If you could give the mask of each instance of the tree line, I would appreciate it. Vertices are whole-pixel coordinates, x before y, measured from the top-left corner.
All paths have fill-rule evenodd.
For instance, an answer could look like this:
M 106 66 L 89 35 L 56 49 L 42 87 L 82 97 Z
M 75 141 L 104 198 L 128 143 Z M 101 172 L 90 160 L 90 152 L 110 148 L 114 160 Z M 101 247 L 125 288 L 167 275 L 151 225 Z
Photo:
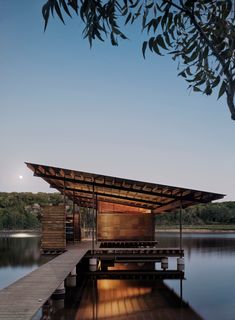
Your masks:
M 40 219 L 43 206 L 50 205 L 57 205 L 64 200 L 59 193 L 35 193 L 37 194 L 29 193 L 21 193 L 13 192 L 11 193 L 0 193 L 0 230 L 9 229 L 36 229 L 40 228 L 41 224 Z
M 0 193 L 0 230 L 23 229 L 39 229 L 41 225 L 40 220 L 43 206 L 50 205 L 57 205 L 64 202 L 64 200 L 62 195 L 58 193 L 18 193 L 14 192 L 12 193 Z M 182 221 L 184 225 L 200 225 L 235 224 L 235 202 L 230 202 L 211 203 L 209 204 L 192 206 L 182 211 Z M 177 211 L 172 213 L 161 214 L 156 216 L 156 225 L 179 225 L 179 212 Z M 80 211 L 82 218 L 82 227 L 87 228 L 92 227 L 92 211 L 83 207 Z M 70 205 L 70 211 L 72 207 L 71 202 L 66 200 L 66 204 Z
M 211 203 L 202 205 L 203 204 L 192 206 L 183 210 L 182 211 L 182 224 L 190 226 L 197 225 L 202 225 L 231 224 L 235 224 L 235 202 L 230 201 L 230 202 Z M 173 225 L 179 225 L 179 211 L 172 213 L 167 213 L 156 216 L 156 225 L 164 225 L 168 226 Z

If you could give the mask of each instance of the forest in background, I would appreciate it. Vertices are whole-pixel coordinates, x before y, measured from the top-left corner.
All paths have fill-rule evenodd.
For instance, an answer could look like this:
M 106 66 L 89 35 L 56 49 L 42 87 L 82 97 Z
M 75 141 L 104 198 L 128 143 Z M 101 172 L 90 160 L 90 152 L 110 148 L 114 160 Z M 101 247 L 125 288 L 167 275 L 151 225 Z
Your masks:
M 0 230 L 29 229 L 39 229 L 41 225 L 40 220 L 43 206 L 50 205 L 58 205 L 59 203 L 63 203 L 64 200 L 62 195 L 58 193 L 19 193 L 14 192 L 10 193 L 0 193 Z M 214 226 L 223 225 L 235 225 L 235 202 L 222 202 L 218 203 L 214 203 L 203 205 L 197 205 L 183 210 L 182 217 L 183 226 L 199 226 L 210 225 Z M 156 216 L 156 225 L 170 227 L 179 225 L 179 212 L 162 214 Z M 83 208 L 81 209 L 82 219 L 82 226 L 88 228 L 92 226 L 92 215 L 91 210 Z M 65 203 L 71 206 L 71 202 L 67 201 Z
M 39 229 L 41 225 L 40 220 L 42 209 L 42 207 L 50 204 L 57 205 L 63 201 L 62 196 L 58 193 L 27 193 L 21 193 L 14 192 L 10 193 L 0 193 L 0 230 L 23 229 Z

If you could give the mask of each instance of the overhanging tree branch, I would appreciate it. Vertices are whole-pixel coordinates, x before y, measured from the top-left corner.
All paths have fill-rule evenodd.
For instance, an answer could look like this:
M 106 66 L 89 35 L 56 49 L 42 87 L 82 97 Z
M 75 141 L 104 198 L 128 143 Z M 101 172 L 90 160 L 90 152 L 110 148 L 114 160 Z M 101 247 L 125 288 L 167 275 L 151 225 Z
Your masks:
M 218 98 L 226 93 L 228 106 L 233 120 L 235 120 L 235 108 L 234 104 L 235 86 L 235 43 L 234 39 L 235 29 L 234 9 L 235 5 L 231 0 L 211 0 L 181 0 L 177 2 L 172 0 L 149 0 L 145 1 L 139 0 L 99 0 L 95 1 L 87 0 L 47 0 L 42 9 L 46 29 L 51 14 L 56 13 L 60 20 L 64 22 L 63 13 L 72 18 L 71 11 L 75 12 L 85 25 L 83 32 L 84 37 L 89 40 L 90 45 L 97 39 L 102 41 L 109 36 L 112 45 L 118 45 L 118 39 L 127 39 L 120 26 L 124 18 L 124 25 L 131 24 L 141 19 L 141 29 L 147 33 L 149 39 L 144 42 L 142 48 L 143 56 L 148 48 L 157 55 L 161 55 L 164 50 L 171 54 L 173 59 L 179 59 L 183 62 L 184 68 L 179 74 L 189 83 L 189 88 L 196 92 L 202 92 L 209 96 L 220 83 Z M 203 40 L 204 46 L 201 46 L 198 36 Z

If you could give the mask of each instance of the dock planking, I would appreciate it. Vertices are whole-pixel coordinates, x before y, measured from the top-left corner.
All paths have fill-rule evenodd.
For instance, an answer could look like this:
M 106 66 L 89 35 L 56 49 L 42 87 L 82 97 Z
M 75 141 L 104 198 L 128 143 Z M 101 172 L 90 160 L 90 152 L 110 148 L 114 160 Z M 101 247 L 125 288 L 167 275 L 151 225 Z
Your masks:
M 83 242 L 73 247 L 71 247 L 64 253 L 56 257 L 50 261 L 4 289 L 0 290 L 0 320 L 29 320 L 35 315 L 38 310 L 48 299 L 83 257 L 91 246 L 91 242 Z

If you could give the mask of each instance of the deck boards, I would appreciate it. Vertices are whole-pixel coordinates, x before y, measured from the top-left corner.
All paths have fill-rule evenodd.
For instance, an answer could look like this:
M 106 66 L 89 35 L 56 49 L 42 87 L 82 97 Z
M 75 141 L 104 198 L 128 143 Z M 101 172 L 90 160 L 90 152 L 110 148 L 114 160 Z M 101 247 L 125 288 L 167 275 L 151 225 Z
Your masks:
M 82 258 L 91 246 L 90 242 L 84 242 L 70 248 L 64 253 L 55 258 L 9 286 L 7 288 L 0 290 L 0 320 L 24 320 L 31 319 L 38 310 L 47 300 L 59 285 L 64 281 L 67 276 Z

